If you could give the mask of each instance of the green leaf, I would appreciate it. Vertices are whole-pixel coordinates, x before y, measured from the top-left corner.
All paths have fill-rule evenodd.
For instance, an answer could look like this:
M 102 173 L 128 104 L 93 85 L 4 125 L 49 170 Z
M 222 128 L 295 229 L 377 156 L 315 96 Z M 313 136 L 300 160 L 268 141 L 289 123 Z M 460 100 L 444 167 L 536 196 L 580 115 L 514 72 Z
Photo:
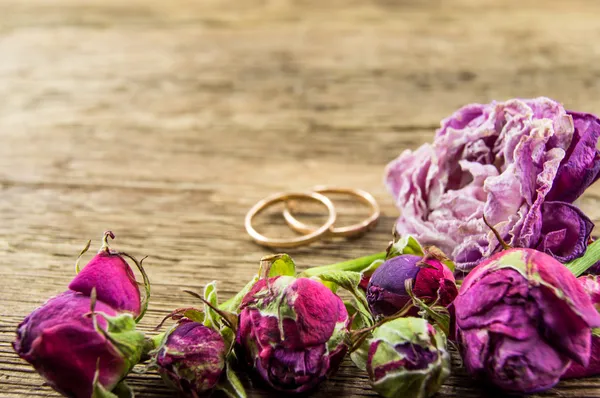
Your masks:
M 328 265 L 309 268 L 298 275 L 298 277 L 312 277 L 324 273 L 332 271 L 346 271 L 361 272 L 370 267 L 376 261 L 385 259 L 386 252 L 382 252 L 371 255 Z
M 225 327 L 220 330 L 220 333 L 224 341 L 225 345 L 228 349 L 227 351 L 228 353 L 232 351 L 235 343 L 236 333 L 234 330 L 228 327 Z
M 424 256 L 425 253 L 422 247 L 416 239 L 411 235 L 408 234 L 401 237 L 397 240 L 391 244 L 387 251 L 386 260 L 400 255 L 407 254 L 411 254 L 420 256 Z
M 294 276 L 296 273 L 296 269 L 294 261 L 292 259 L 288 254 L 283 253 L 263 257 L 260 262 L 259 275 L 264 275 L 269 278 L 280 276 Z
M 321 283 L 324 285 L 335 294 L 337 294 L 337 293 L 339 286 L 338 284 L 332 282 L 321 280 Z
M 600 240 L 596 240 L 588 246 L 586 251 L 584 255 L 572 261 L 565 264 L 573 274 L 577 277 L 581 275 L 597 262 L 600 261 Z
M 354 351 L 349 355 L 353 363 L 361 370 L 366 372 L 369 348 L 370 344 L 370 340 L 367 338 L 362 341 L 362 342 L 355 351 Z
M 317 277 L 323 281 L 336 284 L 351 293 L 354 297 L 357 310 L 365 323 L 370 326 L 374 324 L 373 316 L 370 313 L 368 303 L 364 292 L 358 287 L 362 277 L 360 272 L 344 271 L 329 271 L 317 275 Z
M 258 280 L 258 275 L 255 275 L 236 295 L 219 306 L 219 308 L 226 311 L 233 312 L 237 313 L 240 305 L 243 299 L 246 295 L 252 288 Z
M 203 324 L 208 327 L 213 327 L 219 329 L 221 325 L 220 318 L 214 309 L 209 305 L 205 303 L 204 306 L 204 311 L 205 317 Z M 214 307 L 217 307 L 218 303 L 217 290 L 216 285 L 216 281 L 212 281 L 204 287 L 204 299 Z
M 366 274 L 368 275 L 371 274 L 385 262 L 385 260 L 383 259 L 378 259 L 374 261 L 362 272 L 363 275 Z
M 217 388 L 222 391 L 228 396 L 232 398 L 246 398 L 247 395 L 243 386 L 237 375 L 231 368 L 230 364 L 227 364 L 226 369 L 226 374 L 224 378 L 218 383 Z

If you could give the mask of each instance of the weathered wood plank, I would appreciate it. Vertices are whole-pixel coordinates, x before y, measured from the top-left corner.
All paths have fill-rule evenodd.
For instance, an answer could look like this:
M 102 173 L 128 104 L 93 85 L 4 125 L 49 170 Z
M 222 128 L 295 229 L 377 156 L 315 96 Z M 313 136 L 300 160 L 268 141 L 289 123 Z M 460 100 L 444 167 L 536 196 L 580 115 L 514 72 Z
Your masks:
M 573 109 L 600 113 L 598 89 L 600 43 L 600 3 L 593 1 L 414 1 L 269 1 L 249 0 L 173 1 L 61 0 L 1 1 L 0 6 L 0 165 L 0 393 L 1 397 L 56 396 L 28 366 L 16 357 L 10 346 L 16 327 L 24 315 L 51 296 L 64 290 L 73 273 L 74 258 L 89 237 L 97 242 L 104 229 L 113 229 L 119 236 L 113 245 L 137 256 L 148 255 L 147 266 L 154 287 L 151 307 L 141 327 L 149 332 L 170 309 L 195 303 L 181 288 L 199 289 L 216 278 L 223 298 L 231 297 L 256 271 L 258 259 L 269 251 L 251 244 L 242 226 L 245 211 L 260 198 L 278 190 L 302 190 L 319 183 L 367 188 L 381 202 L 384 216 L 375 230 L 359 240 L 327 242 L 289 251 L 301 267 L 330 263 L 383 250 L 397 213 L 381 184 L 383 166 L 405 148 L 412 148 L 430 140 L 439 121 L 467 102 L 545 95 L 558 99 Z M 338 374 L 314 396 L 374 396 L 362 374 L 347 360 Z M 459 369 L 442 389 L 440 396 L 468 398 L 502 396 L 473 382 Z M 593 378 L 565 382 L 538 397 L 599 397 L 600 380 Z M 155 373 L 129 377 L 140 397 L 172 396 Z M 580 202 L 595 221 L 600 221 L 600 186 L 595 186 Z M 261 228 L 270 233 L 281 233 L 284 224 L 274 211 L 261 219 Z M 350 221 L 363 214 L 343 201 Z M 258 387 L 251 396 L 278 396 Z

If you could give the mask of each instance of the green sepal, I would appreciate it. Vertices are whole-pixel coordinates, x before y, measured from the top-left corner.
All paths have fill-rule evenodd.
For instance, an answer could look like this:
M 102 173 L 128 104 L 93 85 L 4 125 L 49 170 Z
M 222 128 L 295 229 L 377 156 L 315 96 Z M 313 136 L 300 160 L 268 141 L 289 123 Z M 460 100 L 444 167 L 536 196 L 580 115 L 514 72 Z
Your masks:
M 182 315 L 187 318 L 195 322 L 203 324 L 205 320 L 205 313 L 199 310 L 194 308 L 190 308 L 190 309 L 185 310 Z
M 370 345 L 369 342 L 369 338 L 365 338 L 359 345 L 357 345 L 353 352 L 350 353 L 350 357 L 353 363 L 362 371 L 366 371 L 367 365 L 368 354 Z
M 433 325 L 438 327 L 442 331 L 445 336 L 449 336 L 451 319 L 450 314 L 447 308 L 434 304 L 430 306 L 413 294 L 412 289 L 412 280 L 405 280 L 405 290 L 411 298 L 414 306 L 420 309 L 419 315 L 427 320 L 431 320 Z M 440 297 L 440 286 L 437 296 Z
M 134 398 L 135 394 L 132 388 L 123 380 L 114 387 L 112 391 L 109 391 L 105 388 L 99 382 L 99 377 L 100 373 L 99 366 L 99 361 L 98 361 L 94 375 L 92 386 L 92 394 L 91 398 Z
M 107 322 L 107 330 L 99 328 L 97 330 L 104 335 L 115 347 L 121 354 L 124 359 L 126 365 L 127 373 L 138 363 L 146 346 L 146 342 L 144 333 L 136 329 L 136 324 L 135 320 L 131 314 L 126 313 L 115 316 L 109 316 L 103 313 L 96 313 L 104 318 Z
M 228 327 L 237 330 L 238 322 L 238 318 L 237 314 L 219 308 L 215 282 L 213 281 L 207 285 L 204 291 L 204 297 L 193 291 L 189 290 L 183 290 L 187 293 L 203 302 L 205 307 L 205 313 L 204 326 L 210 327 L 218 331 L 225 327 Z
M 600 328 L 593 328 L 591 331 L 593 336 L 600 338 Z
M 425 251 L 418 241 L 411 235 L 407 234 L 394 240 L 387 249 L 386 260 L 405 254 L 409 254 L 416 255 L 421 257 L 425 255 Z
M 210 305 L 204 303 L 204 321 L 202 322 L 204 326 L 211 327 L 217 329 L 221 329 L 221 324 L 220 317 L 213 308 L 216 308 L 218 305 L 218 299 L 216 285 L 216 281 L 212 281 L 205 286 L 203 294 L 206 302 L 210 303 Z
M 371 327 L 374 323 L 373 315 L 371 315 L 365 293 L 359 287 L 362 276 L 362 274 L 358 272 L 346 271 L 329 271 L 316 275 L 319 280 L 335 284 L 351 293 L 354 298 L 357 311 L 359 316 L 363 318 L 364 324 Z
M 112 392 L 120 398 L 134 398 L 135 396 L 134 390 L 125 381 L 121 381 L 113 390 Z
M 294 261 L 288 254 L 282 253 L 278 254 L 266 256 L 261 259 L 259 269 L 259 275 L 266 277 L 271 278 L 279 276 L 294 276 L 296 273 L 296 267 Z
M 247 395 L 243 385 L 235 372 L 232 368 L 231 364 L 227 362 L 224 378 L 223 376 L 217 385 L 216 389 L 224 392 L 228 397 L 233 398 L 247 398 Z
M 238 312 L 241 303 L 243 299 L 248 293 L 259 279 L 258 275 L 255 275 L 236 295 L 219 306 L 220 309 L 231 312 Z

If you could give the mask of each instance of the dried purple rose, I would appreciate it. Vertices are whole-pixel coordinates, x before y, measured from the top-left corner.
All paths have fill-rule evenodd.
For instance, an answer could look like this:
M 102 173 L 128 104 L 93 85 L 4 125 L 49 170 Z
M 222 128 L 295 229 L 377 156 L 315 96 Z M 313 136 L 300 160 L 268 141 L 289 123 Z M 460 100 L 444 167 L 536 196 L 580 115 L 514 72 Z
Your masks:
M 600 120 L 592 115 L 567 111 L 558 103 L 547 98 L 537 98 L 530 100 L 515 99 L 499 103 L 467 105 L 443 121 L 432 145 L 426 144 L 415 151 L 406 150 L 386 167 L 386 183 L 402 213 L 396 225 L 398 233 L 414 235 L 423 245 L 435 245 L 450 255 L 461 271 L 468 271 L 497 248 L 497 242 L 484 223 L 483 215 L 513 247 L 538 248 L 564 262 L 580 257 L 585 252 L 593 224 L 573 203 L 600 175 L 600 153 L 596 148 L 600 132 Z
M 367 298 L 371 311 L 375 315 L 391 316 L 401 310 L 411 299 L 405 288 L 405 282 L 411 279 L 414 295 L 428 304 L 436 303 L 441 306 L 447 306 L 452 303 L 458 292 L 452 271 L 437 259 L 429 257 L 425 258 L 419 256 L 405 254 L 391 258 L 377 268 L 370 279 L 367 289 Z M 416 316 L 417 308 L 411 313 Z
M 95 327 L 91 313 L 91 298 L 83 294 L 71 291 L 67 291 L 51 299 L 28 315 L 17 329 L 17 340 L 12 344 L 18 355 L 32 365 L 45 378 L 52 388 L 69 397 L 88 398 L 92 396 L 95 372 L 99 372 L 97 381 L 103 389 L 110 391 L 120 382 L 134 365 L 139 361 L 143 346 L 144 334 L 135 330 L 135 323 L 130 313 L 118 315 L 116 311 L 108 305 L 100 301 L 95 304 L 96 319 L 98 328 Z
M 348 332 L 349 317 L 342 300 L 321 283 L 311 279 L 286 276 L 258 280 L 244 299 L 240 307 L 240 323 L 237 335 L 237 342 L 248 362 L 269 385 L 280 391 L 290 393 L 299 393 L 311 390 L 337 369 L 348 348 L 345 342 Z
M 464 364 L 469 372 L 490 382 L 505 390 L 519 392 L 541 391 L 554 386 L 572 361 L 585 366 L 589 363 L 591 344 L 591 328 L 600 326 L 600 316 L 593 306 L 589 296 L 571 272 L 563 265 L 550 256 L 532 249 L 510 249 L 497 254 L 484 261 L 468 274 L 455 301 L 457 337 L 462 344 Z
M 215 387 L 225 369 L 227 348 L 223 339 L 219 333 L 213 329 L 188 319 L 183 319 L 170 331 L 165 335 L 156 355 L 156 364 L 161 375 L 167 384 L 187 397 L 197 398 L 201 394 Z
M 572 363 L 565 373 L 561 378 L 575 378 L 593 376 L 600 374 L 600 329 L 593 329 L 590 361 L 586 367 L 576 363 Z M 589 296 L 596 309 L 600 312 L 600 276 L 587 275 L 578 278 L 578 280 Z
M 373 387 L 379 394 L 387 398 L 400 397 L 427 398 L 435 394 L 446 379 L 450 374 L 450 356 L 446 349 L 446 340 L 443 333 L 439 332 L 424 319 L 410 317 L 400 318 L 387 322 L 376 328 L 368 342 L 369 347 L 366 368 Z

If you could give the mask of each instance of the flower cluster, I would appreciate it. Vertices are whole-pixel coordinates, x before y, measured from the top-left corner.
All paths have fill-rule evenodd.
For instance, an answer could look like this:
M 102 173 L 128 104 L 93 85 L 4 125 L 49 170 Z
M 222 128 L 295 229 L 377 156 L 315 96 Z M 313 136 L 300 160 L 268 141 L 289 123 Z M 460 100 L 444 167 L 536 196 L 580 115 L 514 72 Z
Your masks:
M 125 375 L 137 364 L 149 360 L 146 369 L 157 369 L 167 385 L 186 397 L 196 398 L 217 389 L 234 398 L 245 398 L 244 383 L 237 377 L 241 370 L 281 394 L 309 393 L 334 374 L 347 354 L 366 375 L 377 393 L 387 398 L 402 396 L 428 398 L 438 393 L 451 371 L 448 338 L 458 347 L 466 370 L 474 377 L 510 393 L 527 393 L 548 390 L 562 379 L 600 374 L 600 278 L 592 275 L 577 277 L 600 263 L 600 242 L 591 242 L 592 221 L 572 203 L 600 176 L 600 152 L 595 148 L 600 134 L 600 120 L 592 115 L 566 111 L 561 105 L 546 98 L 467 106 L 443 122 L 433 144 L 403 154 L 388 166 L 386 180 L 402 212 L 387 252 L 298 272 L 292 259 L 284 253 L 262 258 L 258 273 L 236 296 L 219 305 L 215 283 L 206 284 L 203 296 L 186 291 L 203 302 L 203 310 L 190 307 L 176 309 L 166 317 L 177 321 L 167 332 L 150 337 L 135 329 L 147 306 L 149 283 L 140 261 L 108 248 L 106 233 L 102 249 L 72 281 L 68 290 L 35 309 L 18 327 L 14 350 L 43 376 L 53 388 L 69 397 L 88 398 L 123 396 Z M 127 258 L 134 261 L 143 275 L 146 292 L 144 301 Z

